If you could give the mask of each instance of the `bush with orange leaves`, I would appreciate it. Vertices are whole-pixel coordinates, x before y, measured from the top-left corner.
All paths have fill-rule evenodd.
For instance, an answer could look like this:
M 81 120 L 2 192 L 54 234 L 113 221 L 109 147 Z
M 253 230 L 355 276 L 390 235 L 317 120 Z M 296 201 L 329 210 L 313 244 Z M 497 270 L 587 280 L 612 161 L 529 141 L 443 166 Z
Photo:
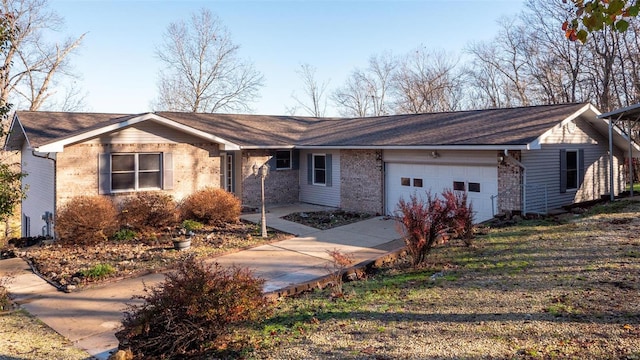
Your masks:
M 115 234 L 119 228 L 118 213 L 116 207 L 109 197 L 101 196 L 80 196 L 72 199 L 57 211 L 55 223 L 55 231 L 60 242 L 64 244 L 85 245 L 89 245 L 104 241 Z
M 241 211 L 241 201 L 232 194 L 222 189 L 209 187 L 192 194 L 183 200 L 180 206 L 181 221 L 188 220 L 195 220 L 199 222 L 214 225 L 222 225 L 226 223 L 233 223 L 238 222 Z

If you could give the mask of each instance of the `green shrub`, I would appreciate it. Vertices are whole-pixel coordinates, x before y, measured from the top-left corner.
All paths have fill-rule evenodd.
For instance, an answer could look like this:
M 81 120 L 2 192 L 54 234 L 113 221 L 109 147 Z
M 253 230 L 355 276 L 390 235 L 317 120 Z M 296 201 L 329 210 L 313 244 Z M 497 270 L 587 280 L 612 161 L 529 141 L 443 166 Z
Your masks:
M 180 206 L 181 220 L 195 220 L 206 224 L 219 225 L 238 222 L 241 211 L 241 204 L 240 200 L 230 193 L 224 190 L 216 188 L 207 188 L 196 192 L 184 199 Z
M 202 229 L 204 226 L 203 224 L 197 221 L 187 219 L 182 222 L 182 227 L 186 232 L 190 232 Z
M 124 200 L 121 205 L 120 218 L 121 223 L 126 226 L 135 230 L 142 231 L 157 230 L 175 226 L 177 222 L 177 207 L 175 202 L 171 196 L 156 192 L 141 192 Z
M 98 264 L 90 269 L 81 271 L 82 275 L 88 278 L 97 279 L 101 279 L 107 277 L 112 274 L 116 271 L 110 264 Z
M 145 288 L 145 295 L 136 297 L 143 300 L 143 304 L 130 306 L 124 317 L 123 329 L 116 334 L 122 349 L 131 349 L 136 358 L 180 358 L 205 354 L 222 354 L 224 350 L 231 351 L 242 347 L 242 341 L 237 340 L 239 335 L 234 332 L 244 325 L 254 323 L 263 319 L 271 312 L 272 307 L 263 294 L 264 280 L 255 278 L 249 270 L 237 268 L 223 268 L 217 264 L 209 265 L 200 260 L 190 257 L 178 265 L 175 271 L 167 274 L 164 282 L 153 288 Z M 234 334 L 235 341 L 231 341 L 230 334 Z
M 112 237 L 119 228 L 117 210 L 113 203 L 108 197 L 102 196 L 81 196 L 72 199 L 65 205 L 57 211 L 55 227 L 57 236 L 62 244 L 88 245 L 94 244 Z
M 118 241 L 126 241 L 133 240 L 136 236 L 136 232 L 132 230 L 127 228 L 124 228 L 119 230 L 113 235 L 112 239 Z

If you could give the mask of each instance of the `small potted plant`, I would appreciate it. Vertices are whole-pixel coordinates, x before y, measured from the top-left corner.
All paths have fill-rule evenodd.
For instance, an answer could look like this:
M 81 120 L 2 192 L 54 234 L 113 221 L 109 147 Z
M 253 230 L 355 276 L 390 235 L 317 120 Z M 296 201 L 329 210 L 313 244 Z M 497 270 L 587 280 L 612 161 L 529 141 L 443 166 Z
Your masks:
M 172 237 L 174 249 L 180 251 L 189 249 L 191 245 L 192 236 L 194 235 L 193 231 L 189 231 L 182 226 L 178 228 L 176 234 Z

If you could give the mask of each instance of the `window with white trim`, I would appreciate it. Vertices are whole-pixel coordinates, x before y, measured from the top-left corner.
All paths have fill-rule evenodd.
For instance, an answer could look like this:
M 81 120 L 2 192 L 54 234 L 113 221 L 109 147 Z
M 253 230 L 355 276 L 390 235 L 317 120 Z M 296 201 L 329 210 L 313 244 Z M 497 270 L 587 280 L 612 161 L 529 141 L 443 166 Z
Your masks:
M 327 171 L 326 166 L 327 164 L 326 159 L 326 155 L 322 154 L 321 155 L 315 154 L 313 156 L 313 185 L 326 185 L 326 175 Z
M 120 191 L 130 191 L 160 189 L 162 188 L 162 153 L 111 153 L 111 190 L 115 192 Z
M 276 159 L 276 170 L 287 170 L 292 169 L 292 151 L 290 150 L 277 150 L 275 155 Z

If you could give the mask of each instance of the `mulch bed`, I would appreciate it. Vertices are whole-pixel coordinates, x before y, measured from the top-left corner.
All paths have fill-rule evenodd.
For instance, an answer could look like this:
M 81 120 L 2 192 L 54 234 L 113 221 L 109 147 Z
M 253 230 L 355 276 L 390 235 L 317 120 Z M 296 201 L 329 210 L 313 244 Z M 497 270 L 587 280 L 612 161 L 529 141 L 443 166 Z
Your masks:
M 54 285 L 64 290 L 71 291 L 88 285 L 167 270 L 187 256 L 213 257 L 285 239 L 293 236 L 270 228 L 268 239 L 260 237 L 260 226 L 247 222 L 242 222 L 235 224 L 229 224 L 223 227 L 209 228 L 198 231 L 192 240 L 190 249 L 183 251 L 175 250 L 171 238 L 167 236 L 159 236 L 157 240 L 138 240 L 122 241 L 110 240 L 87 246 L 64 245 L 56 243 L 39 242 L 35 246 L 28 242 L 9 245 L 2 252 L 3 257 L 21 257 L 27 260 L 40 275 Z M 87 271 L 99 265 L 110 265 L 115 271 L 108 275 L 96 277 L 86 275 Z M 29 245 L 24 248 L 19 245 Z
M 322 230 L 333 228 L 353 223 L 370 218 L 373 216 L 367 213 L 356 212 L 340 210 L 336 210 L 332 211 L 302 212 L 289 214 L 281 218 L 290 221 L 295 222 Z

